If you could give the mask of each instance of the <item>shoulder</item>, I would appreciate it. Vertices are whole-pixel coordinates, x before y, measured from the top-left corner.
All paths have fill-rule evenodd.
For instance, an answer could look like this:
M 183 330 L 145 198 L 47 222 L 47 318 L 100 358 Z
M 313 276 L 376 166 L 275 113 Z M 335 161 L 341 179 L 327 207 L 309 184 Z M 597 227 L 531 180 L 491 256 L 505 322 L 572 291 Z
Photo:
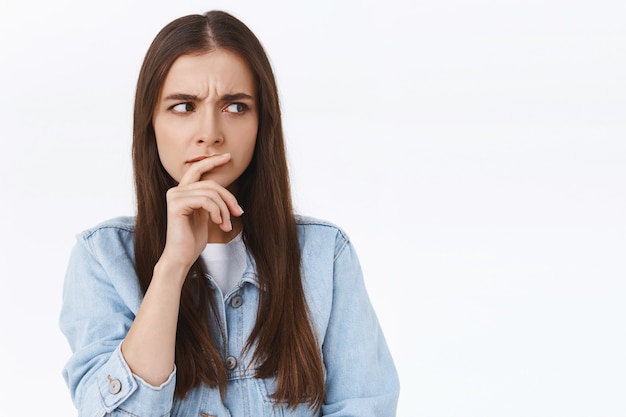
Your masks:
M 295 217 L 298 230 L 298 234 L 301 246 L 303 250 L 310 249 L 308 250 L 319 251 L 325 249 L 331 249 L 335 258 L 343 250 L 345 246 L 349 244 L 349 237 L 345 231 L 338 226 L 328 221 L 319 219 L 312 217 L 300 215 L 296 215 Z
M 295 215 L 296 224 L 299 230 L 305 230 L 312 233 L 336 235 L 341 238 L 345 240 L 349 240 L 347 233 L 338 226 L 331 222 L 324 220 L 308 216 L 300 215 Z
M 80 234 L 86 239 L 90 239 L 99 234 L 114 233 L 125 232 L 134 233 L 135 227 L 135 216 L 120 216 L 102 222 L 91 228 L 85 230 Z
M 85 230 L 77 235 L 78 243 L 85 245 L 94 256 L 101 261 L 105 258 L 114 258 L 123 253 L 132 255 L 134 251 L 134 243 L 135 217 L 129 216 L 111 218 Z
M 70 303 L 77 302 L 83 292 L 96 297 L 100 306 L 107 303 L 116 306 L 118 296 L 135 314 L 141 302 L 142 292 L 136 277 L 134 251 L 135 217 L 117 217 L 100 223 L 78 234 L 69 261 L 64 285 L 71 297 Z M 111 292 L 113 288 L 115 293 Z

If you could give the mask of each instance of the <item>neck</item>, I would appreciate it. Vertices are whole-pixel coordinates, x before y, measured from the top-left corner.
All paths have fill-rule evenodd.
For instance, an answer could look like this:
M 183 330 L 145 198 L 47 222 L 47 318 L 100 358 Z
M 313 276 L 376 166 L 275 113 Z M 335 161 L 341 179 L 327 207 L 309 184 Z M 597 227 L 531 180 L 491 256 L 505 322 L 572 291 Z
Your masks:
M 232 226 L 233 226 L 232 230 L 228 232 L 224 232 L 219 226 L 211 222 L 209 223 L 208 232 L 207 243 L 228 243 L 233 239 L 241 232 L 242 228 L 241 220 L 235 217 L 231 217 Z

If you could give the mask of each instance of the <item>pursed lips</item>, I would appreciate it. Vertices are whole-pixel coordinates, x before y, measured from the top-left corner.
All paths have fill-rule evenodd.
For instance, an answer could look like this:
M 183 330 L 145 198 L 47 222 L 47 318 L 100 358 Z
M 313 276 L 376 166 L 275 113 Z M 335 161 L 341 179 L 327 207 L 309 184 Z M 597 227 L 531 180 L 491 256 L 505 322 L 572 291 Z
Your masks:
M 187 163 L 191 163 L 190 164 L 203 160 L 212 156 L 219 155 L 217 154 L 213 154 L 211 155 L 203 155 L 199 156 L 187 161 Z

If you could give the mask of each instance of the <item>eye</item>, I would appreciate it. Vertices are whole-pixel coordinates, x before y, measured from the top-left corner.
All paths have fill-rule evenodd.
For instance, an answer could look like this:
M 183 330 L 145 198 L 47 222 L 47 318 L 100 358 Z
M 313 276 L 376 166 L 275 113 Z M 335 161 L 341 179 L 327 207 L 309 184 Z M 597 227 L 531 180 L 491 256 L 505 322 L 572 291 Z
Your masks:
M 241 103 L 233 103 L 227 106 L 225 111 L 233 113 L 243 113 L 249 107 L 245 104 Z
M 174 111 L 174 112 L 181 113 L 191 112 L 195 110 L 195 107 L 193 103 L 189 102 L 183 102 L 185 103 L 180 103 L 173 106 L 170 109 Z

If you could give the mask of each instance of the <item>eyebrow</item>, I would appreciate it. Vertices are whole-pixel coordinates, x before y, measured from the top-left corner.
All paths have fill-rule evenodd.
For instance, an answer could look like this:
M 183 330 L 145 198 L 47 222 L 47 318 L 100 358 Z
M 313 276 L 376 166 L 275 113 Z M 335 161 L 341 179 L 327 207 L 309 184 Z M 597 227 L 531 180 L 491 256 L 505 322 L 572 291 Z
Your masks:
M 236 93 L 234 94 L 227 94 L 222 96 L 221 99 L 224 101 L 228 101 L 247 100 L 253 100 L 253 97 L 247 94 L 243 93 Z
M 191 102 L 200 100 L 197 95 L 181 93 L 174 93 L 165 97 L 164 101 L 174 100 L 177 101 L 187 101 Z M 220 97 L 220 101 L 226 101 L 249 100 L 253 100 L 253 97 L 248 94 L 244 93 L 236 93 L 232 94 L 226 94 Z

